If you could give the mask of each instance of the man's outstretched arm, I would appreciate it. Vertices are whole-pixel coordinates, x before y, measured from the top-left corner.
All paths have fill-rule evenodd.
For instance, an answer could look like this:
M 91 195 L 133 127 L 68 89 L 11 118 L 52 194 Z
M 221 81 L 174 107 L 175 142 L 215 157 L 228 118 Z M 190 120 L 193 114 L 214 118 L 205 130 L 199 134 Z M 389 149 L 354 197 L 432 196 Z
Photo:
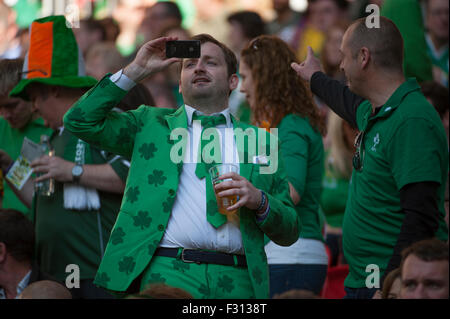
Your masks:
M 127 93 L 127 91 L 114 84 L 108 75 L 101 80 L 90 90 L 80 98 L 64 116 L 64 124 L 65 128 L 76 136 L 104 150 L 127 157 L 131 157 L 135 136 L 141 123 L 139 123 L 140 113 L 145 112 L 145 108 L 121 113 L 116 112 L 111 110 Z M 176 38 L 165 37 L 150 41 L 141 47 L 134 61 L 123 70 L 123 74 L 130 80 L 137 83 L 145 78 L 166 68 L 171 64 L 180 60 L 176 58 L 167 59 L 165 56 L 165 43 Z
M 308 54 L 306 60 L 300 64 L 292 63 L 291 66 L 303 80 L 310 82 L 311 91 L 321 99 L 338 115 L 348 122 L 352 127 L 357 128 L 356 117 L 356 112 L 357 108 L 365 99 L 350 91 L 348 87 L 344 85 L 340 82 L 329 77 L 323 73 L 319 60 L 315 58 L 312 49 L 308 46 Z

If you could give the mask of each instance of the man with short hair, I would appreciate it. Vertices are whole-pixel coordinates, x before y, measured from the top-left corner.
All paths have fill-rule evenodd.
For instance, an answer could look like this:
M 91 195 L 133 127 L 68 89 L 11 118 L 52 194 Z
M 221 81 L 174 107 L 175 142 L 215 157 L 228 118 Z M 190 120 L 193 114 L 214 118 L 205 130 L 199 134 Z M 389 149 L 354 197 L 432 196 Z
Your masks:
M 380 28 L 367 28 L 364 17 L 353 23 L 344 34 L 341 50 L 343 55 L 341 68 L 345 73 L 348 83 L 348 88 L 322 74 L 319 60 L 314 57 L 311 48 L 306 60 L 300 64 L 291 64 L 300 77 L 310 82 L 312 92 L 322 98 L 331 109 L 360 131 L 355 143 L 356 151 L 352 161 L 354 166 L 343 226 L 343 245 L 345 257 L 349 265 L 349 274 L 345 280 L 346 298 L 372 298 L 380 283 L 371 286 L 368 270 L 375 265 L 382 276 L 399 266 L 402 249 L 419 240 L 436 236 L 442 240 L 447 240 L 448 229 L 445 224 L 444 195 L 448 169 L 448 150 L 445 132 L 438 115 L 422 94 L 415 79 L 404 80 L 403 71 L 403 44 L 400 32 L 391 20 L 380 16 Z
M 448 244 L 436 239 L 430 239 L 417 242 L 402 252 L 401 273 L 402 286 L 400 292 L 400 298 L 405 299 L 449 299 L 449 249 Z
M 64 117 L 65 127 L 82 139 L 98 144 L 111 151 L 132 158 L 126 189 L 121 209 L 96 277 L 96 284 L 121 293 L 132 289 L 135 283 L 141 291 L 150 283 L 163 283 L 186 290 L 196 298 L 269 298 L 269 288 L 267 260 L 264 249 L 264 234 L 283 247 L 290 245 L 299 238 L 298 218 L 294 210 L 282 161 L 278 161 L 278 149 L 273 137 L 264 131 L 237 121 L 230 114 L 228 107 L 229 94 L 238 85 L 236 57 L 231 50 L 211 36 L 203 34 L 191 38 L 201 42 L 201 58 L 166 58 L 165 48 L 166 42 L 177 38 L 166 37 L 147 42 L 139 51 L 135 60 L 124 69 L 110 77 L 106 76 L 95 87 L 82 97 Z M 117 114 L 110 111 L 125 93 L 136 83 L 176 62 L 182 62 L 180 86 L 185 105 L 176 110 L 141 106 L 138 110 Z M 214 186 L 206 169 L 214 164 L 205 158 L 209 144 L 205 145 L 207 130 L 213 135 L 221 133 L 214 148 L 215 162 L 235 165 L 238 171 L 221 175 L 220 180 L 229 179 Z M 238 210 L 227 217 L 218 211 L 217 201 L 226 196 L 239 196 L 238 202 L 228 207 L 228 212 Z M 253 154 L 252 145 L 259 150 L 270 148 L 270 159 L 260 153 Z M 204 161 L 189 161 L 191 154 L 198 154 Z M 264 168 L 278 162 L 274 172 L 265 172 Z M 244 131 L 257 139 L 239 138 Z M 199 120 L 204 130 L 203 134 L 199 132 Z M 174 145 L 177 136 L 183 138 Z

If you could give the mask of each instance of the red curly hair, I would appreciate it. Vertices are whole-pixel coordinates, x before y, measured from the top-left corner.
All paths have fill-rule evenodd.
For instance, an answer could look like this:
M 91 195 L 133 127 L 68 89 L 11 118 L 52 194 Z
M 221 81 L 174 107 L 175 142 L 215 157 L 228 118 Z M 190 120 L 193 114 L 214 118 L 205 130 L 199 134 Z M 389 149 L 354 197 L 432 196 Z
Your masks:
M 326 126 L 323 119 L 320 115 L 318 108 L 313 101 L 312 94 L 305 83 L 290 66 L 292 62 L 298 62 L 295 54 L 291 48 L 283 41 L 275 36 L 262 35 L 252 40 L 246 48 L 241 52 L 241 58 L 251 71 L 256 93 L 255 100 L 257 107 L 252 109 L 252 123 L 258 126 L 263 126 L 265 122 L 270 124 L 270 127 L 276 127 L 287 114 L 295 114 L 308 119 L 312 127 L 323 135 L 326 135 Z

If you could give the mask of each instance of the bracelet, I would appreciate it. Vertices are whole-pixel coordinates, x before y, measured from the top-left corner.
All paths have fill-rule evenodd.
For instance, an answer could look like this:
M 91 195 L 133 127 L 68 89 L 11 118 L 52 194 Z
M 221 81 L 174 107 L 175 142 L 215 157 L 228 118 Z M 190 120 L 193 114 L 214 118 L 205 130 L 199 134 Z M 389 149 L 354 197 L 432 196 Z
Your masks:
M 260 211 L 264 208 L 265 205 L 267 200 L 266 197 L 265 193 L 261 190 L 260 190 L 262 197 L 261 203 L 256 210 L 257 211 L 259 212 Z
M 256 220 L 259 222 L 261 222 L 265 220 L 269 213 L 270 209 L 270 203 L 268 203 L 267 207 L 264 213 L 257 213 L 256 216 Z

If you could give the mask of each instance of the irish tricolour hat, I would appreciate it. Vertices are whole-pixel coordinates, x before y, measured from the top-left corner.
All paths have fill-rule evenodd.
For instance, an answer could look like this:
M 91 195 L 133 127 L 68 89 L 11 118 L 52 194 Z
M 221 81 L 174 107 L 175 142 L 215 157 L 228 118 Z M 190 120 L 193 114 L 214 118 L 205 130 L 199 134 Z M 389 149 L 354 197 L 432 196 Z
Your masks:
M 78 47 L 75 37 L 64 16 L 50 16 L 33 21 L 30 27 L 30 39 L 29 50 L 25 58 L 21 81 L 10 91 L 10 96 L 18 96 L 28 100 L 25 88 L 32 83 L 38 82 L 43 84 L 77 88 L 89 87 L 94 86 L 97 82 L 93 77 L 86 76 L 84 62 L 81 52 Z

